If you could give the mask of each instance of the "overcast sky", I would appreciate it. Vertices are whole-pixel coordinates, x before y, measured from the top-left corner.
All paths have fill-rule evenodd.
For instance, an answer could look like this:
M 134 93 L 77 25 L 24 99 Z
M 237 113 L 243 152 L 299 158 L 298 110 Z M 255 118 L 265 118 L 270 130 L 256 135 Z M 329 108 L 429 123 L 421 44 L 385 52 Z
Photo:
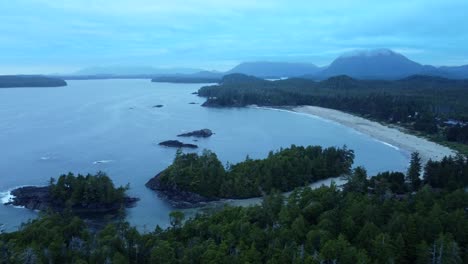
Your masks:
M 468 0 L 394 0 L 390 1 L 364 0 L 349 1 L 341 0 L 280 0 L 276 1 L 250 0 L 171 0 L 167 1 L 149 0 L 1 0 L 0 5 L 0 74 L 27 73 L 68 73 L 88 66 L 131 65 L 165 67 L 191 67 L 208 69 L 225 70 L 240 62 L 257 60 L 271 61 L 309 62 L 322 66 L 328 64 L 340 54 L 356 49 L 390 48 L 424 64 L 443 65 L 455 65 L 468 64 Z

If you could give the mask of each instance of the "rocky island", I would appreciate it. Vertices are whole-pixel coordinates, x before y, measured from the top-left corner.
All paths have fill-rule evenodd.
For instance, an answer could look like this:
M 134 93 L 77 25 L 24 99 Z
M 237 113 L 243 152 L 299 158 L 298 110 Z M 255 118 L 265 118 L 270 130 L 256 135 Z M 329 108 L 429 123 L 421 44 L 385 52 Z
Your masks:
M 194 148 L 192 149 L 198 148 L 198 146 L 194 144 L 184 143 L 177 140 L 169 140 L 161 142 L 160 141 L 159 145 L 168 147 L 183 148 Z
M 24 206 L 26 209 L 45 211 L 50 209 L 54 211 L 59 212 L 69 209 L 78 214 L 88 214 L 117 213 L 121 208 L 132 207 L 140 199 L 127 196 L 125 193 L 128 187 L 121 187 L 115 188 L 111 179 L 105 173 L 100 172 L 95 175 L 86 175 L 88 176 L 68 174 L 60 176 L 56 182 L 52 177 L 50 185 L 41 187 L 35 186 L 28 186 L 15 189 L 11 192 L 13 199 L 4 205 Z
M 201 155 L 194 153 L 183 153 L 179 150 L 176 155 L 173 164 L 145 183 L 147 187 L 158 192 L 163 197 L 167 199 L 175 207 L 183 208 L 200 206 L 208 202 L 223 199 L 239 199 L 259 197 L 275 190 L 283 192 L 290 191 L 297 187 L 304 186 L 320 180 L 350 174 L 354 156 L 353 151 L 345 148 L 323 148 L 319 146 L 299 147 L 292 145 L 291 147 L 275 152 L 271 152 L 266 159 L 253 160 L 248 158 L 244 161 L 225 168 L 214 152 L 205 149 Z
M 198 130 L 190 132 L 177 135 L 179 137 L 194 137 L 205 138 L 209 137 L 213 135 L 213 132 L 209 129 L 200 129 L 202 130 Z

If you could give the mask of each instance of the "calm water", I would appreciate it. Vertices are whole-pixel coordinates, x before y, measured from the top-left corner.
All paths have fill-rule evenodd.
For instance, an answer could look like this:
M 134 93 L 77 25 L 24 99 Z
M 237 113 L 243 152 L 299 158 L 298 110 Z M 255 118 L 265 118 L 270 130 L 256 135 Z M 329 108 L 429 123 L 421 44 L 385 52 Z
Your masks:
M 56 177 L 65 172 L 94 173 L 100 170 L 107 172 L 118 185 L 130 183 L 131 187 L 130 194 L 142 198 L 137 207 L 128 210 L 128 220 L 141 229 L 152 230 L 156 224 L 167 226 L 171 207 L 144 186 L 145 182 L 170 164 L 177 150 L 158 146 L 158 142 L 175 138 L 178 133 L 204 128 L 211 128 L 216 134 L 208 139 L 202 139 L 197 142 L 201 150 L 205 148 L 215 151 L 223 162 L 237 162 L 243 160 L 247 154 L 254 158 L 264 158 L 269 151 L 294 144 L 303 145 L 341 146 L 345 144 L 356 152 L 356 165 L 364 165 L 371 174 L 382 170 L 404 170 L 408 161 L 408 154 L 338 124 L 317 118 L 281 111 L 258 109 L 218 109 L 204 108 L 190 102 L 203 103 L 203 99 L 191 94 L 202 85 L 196 84 L 178 84 L 152 83 L 147 80 L 92 80 L 88 81 L 69 81 L 69 86 L 61 88 L 34 88 L 0 89 L 0 194 L 20 185 L 45 185 L 50 177 Z M 37 215 L 30 210 L 0 205 L 0 222 L 9 230 L 15 229 L 19 224 Z M 157 104 L 163 104 L 164 108 L 152 108 Z

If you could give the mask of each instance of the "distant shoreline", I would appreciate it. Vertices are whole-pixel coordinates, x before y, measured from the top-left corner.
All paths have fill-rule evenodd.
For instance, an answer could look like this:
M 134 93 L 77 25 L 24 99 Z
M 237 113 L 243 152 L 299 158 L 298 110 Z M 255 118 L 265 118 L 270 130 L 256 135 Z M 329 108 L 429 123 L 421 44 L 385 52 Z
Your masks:
M 386 126 L 374 121 L 340 111 L 332 109 L 314 106 L 295 106 L 293 107 L 278 107 L 272 109 L 288 111 L 310 115 L 330 120 L 355 130 L 361 133 L 368 135 L 377 140 L 392 147 L 395 147 L 410 152 L 408 153 L 419 152 L 423 163 L 426 163 L 429 159 L 436 160 L 441 160 L 444 156 L 457 155 L 456 151 L 449 148 L 428 140 L 424 138 L 406 133 L 397 128 Z

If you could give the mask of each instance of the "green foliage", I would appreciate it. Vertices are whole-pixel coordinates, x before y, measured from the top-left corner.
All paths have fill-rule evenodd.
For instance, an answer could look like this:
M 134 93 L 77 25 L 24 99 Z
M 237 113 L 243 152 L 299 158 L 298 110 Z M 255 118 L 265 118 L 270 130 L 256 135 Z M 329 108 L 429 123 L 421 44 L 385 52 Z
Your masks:
M 0 233 L 0 263 L 208 263 L 456 263 L 465 263 L 468 259 L 468 220 L 467 213 L 468 203 L 466 157 L 446 157 L 441 162 L 429 162 L 425 168 L 425 185 L 411 193 L 403 173 L 391 172 L 382 173 L 368 180 L 364 168 L 356 168 L 349 178 L 350 182 L 343 187 L 343 191 L 333 184 L 329 187 L 322 187 L 313 190 L 309 187 L 297 188 L 287 197 L 283 197 L 277 190 L 264 197 L 262 204 L 249 207 L 227 207 L 209 214 L 200 214 L 184 222 L 184 213 L 174 211 L 170 216 L 172 227 L 164 230 L 158 227 L 153 232 L 142 234 L 124 222 L 107 225 L 104 229 L 97 231 L 87 229 L 83 221 L 68 214 L 45 214 L 23 225 L 18 232 Z M 387 190 L 383 193 L 406 194 L 403 198 L 382 194 L 378 190 Z
M 416 190 L 419 189 L 421 182 L 421 178 L 420 180 L 422 166 L 421 163 L 421 159 L 419 155 L 419 153 L 415 152 L 411 154 L 411 156 L 410 165 L 408 169 L 407 176 L 407 181 L 410 185 L 412 190 Z
M 336 148 L 332 147 L 324 149 L 318 146 L 300 147 L 292 145 L 290 148 L 282 149 L 276 152 L 270 152 L 267 158 L 256 160 L 248 158 L 243 162 L 231 165 L 226 170 L 213 152 L 206 150 L 200 155 L 193 153 L 183 154 L 178 151 L 172 165 L 158 175 L 161 184 L 169 188 L 176 187 L 181 190 L 191 191 L 207 197 L 238 198 L 244 198 L 260 196 L 265 193 L 269 193 L 273 190 L 288 191 L 292 190 L 296 187 L 303 186 L 315 181 L 327 178 L 334 177 L 349 173 L 354 157 L 353 151 L 346 148 Z
M 98 203 L 104 203 L 108 204 L 117 203 L 121 203 L 125 197 L 125 192 L 128 187 L 123 187 L 115 188 L 115 187 L 111 179 L 103 172 L 99 172 L 95 175 L 91 175 L 89 174 L 85 176 L 79 174 L 76 176 L 70 172 L 66 175 L 62 175 L 56 180 L 52 178 L 51 179 L 49 184 L 52 198 L 53 198 L 55 203 L 71 207 L 80 206 Z
M 445 157 L 440 161 L 428 161 L 424 169 L 424 182 L 435 188 L 447 188 L 451 190 L 468 186 L 468 159 L 461 155 L 455 157 L 449 156 L 450 157 Z
M 468 125 L 448 126 L 442 121 L 453 119 L 468 122 L 468 80 L 450 80 L 436 77 L 422 76 L 415 76 L 393 81 L 373 80 L 356 80 L 346 76 L 338 76 L 318 82 L 311 80 L 294 78 L 276 81 L 268 81 L 240 75 L 232 76 L 225 76 L 220 85 L 202 87 L 197 94 L 207 97 L 206 106 L 243 106 L 255 104 L 265 106 L 287 106 L 312 105 L 335 109 L 355 114 L 383 122 L 400 124 L 414 131 L 418 131 L 428 135 L 435 135 L 442 134 L 441 138 L 467 145 Z

